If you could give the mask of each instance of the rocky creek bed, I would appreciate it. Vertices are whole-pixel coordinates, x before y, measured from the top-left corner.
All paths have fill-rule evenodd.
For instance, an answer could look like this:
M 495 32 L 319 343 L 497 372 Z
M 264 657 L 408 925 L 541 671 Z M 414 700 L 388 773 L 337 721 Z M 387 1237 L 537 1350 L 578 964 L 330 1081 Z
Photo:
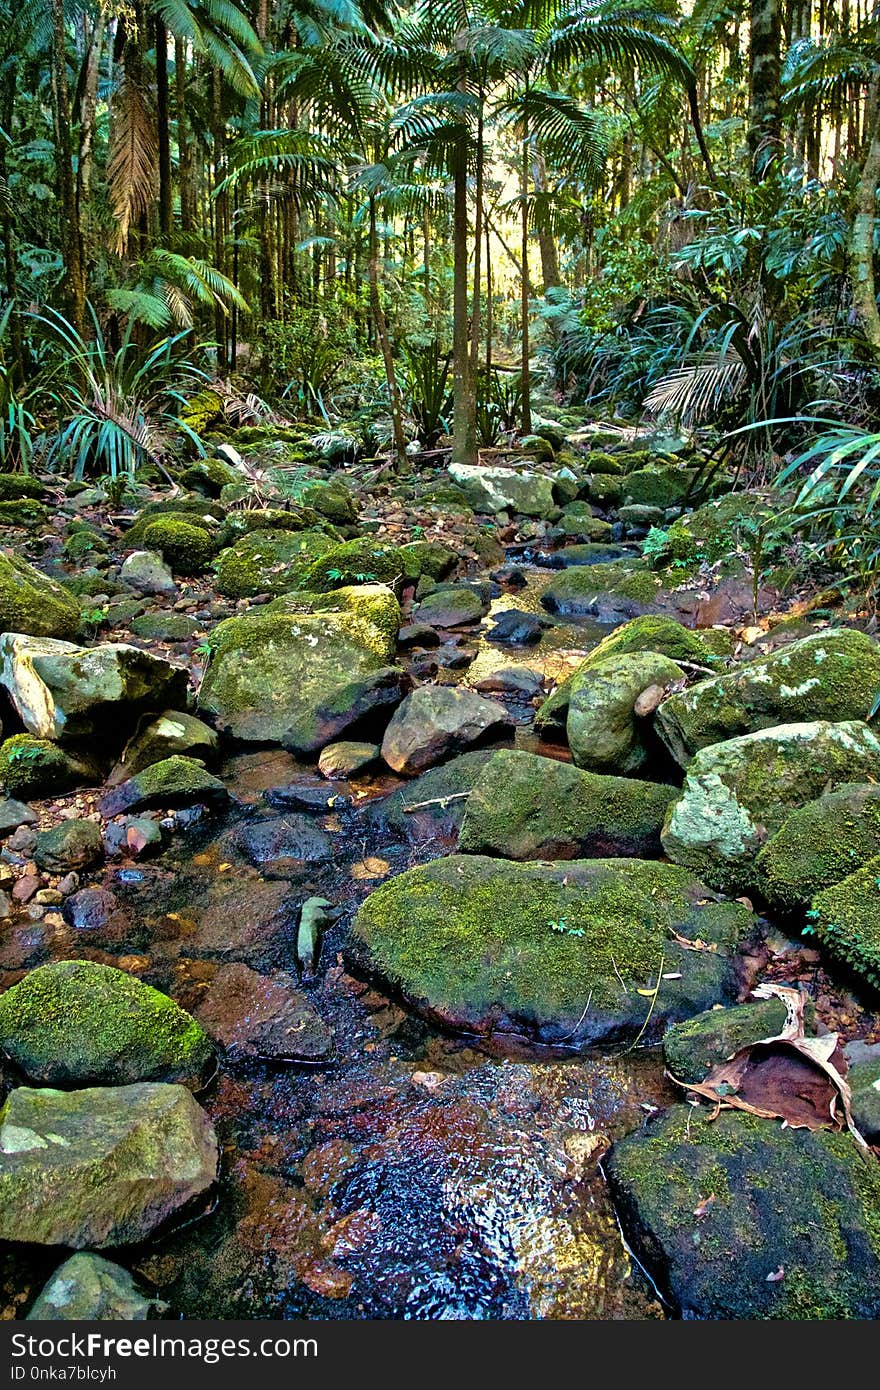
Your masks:
M 880 890 L 880 738 L 870 717 L 880 682 L 880 647 L 852 610 L 786 602 L 771 582 L 755 593 L 735 519 L 764 500 L 725 494 L 680 517 L 684 469 L 627 447 L 600 451 L 586 434 L 554 439 L 517 465 L 405 478 L 320 468 L 296 503 L 255 490 L 251 474 L 208 460 L 190 493 L 142 493 L 122 515 L 95 488 L 51 495 L 55 530 L 23 529 L 0 559 L 1 779 L 0 926 L 0 1259 L 5 1316 L 442 1318 L 875 1317 L 880 1313 Z M 669 552 L 649 566 L 639 545 L 649 521 L 666 521 Z

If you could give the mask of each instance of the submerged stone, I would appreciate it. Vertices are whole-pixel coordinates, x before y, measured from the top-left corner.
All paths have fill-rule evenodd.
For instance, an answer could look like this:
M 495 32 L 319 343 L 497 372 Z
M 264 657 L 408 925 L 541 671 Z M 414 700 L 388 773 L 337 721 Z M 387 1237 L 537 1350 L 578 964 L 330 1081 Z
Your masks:
M 129 1272 L 117 1264 L 92 1253 L 81 1252 L 72 1256 L 57 1269 L 36 1299 L 27 1316 L 27 1320 L 46 1321 L 72 1320 L 83 1321 L 131 1321 L 146 1320 L 156 1305 L 156 1300 L 141 1292 Z
M 242 963 L 234 962 L 222 966 L 210 982 L 196 1013 L 199 1022 L 230 1053 L 240 1057 L 260 1057 L 272 1060 L 314 1063 L 326 1061 L 333 1051 L 332 1034 L 309 1000 L 286 975 L 270 978 L 258 974 Z

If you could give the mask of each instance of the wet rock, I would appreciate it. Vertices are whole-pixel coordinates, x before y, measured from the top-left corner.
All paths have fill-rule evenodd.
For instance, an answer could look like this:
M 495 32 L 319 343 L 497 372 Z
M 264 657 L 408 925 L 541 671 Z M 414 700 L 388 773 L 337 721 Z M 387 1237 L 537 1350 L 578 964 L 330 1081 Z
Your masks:
M 79 752 L 72 752 L 48 740 L 35 738 L 29 734 L 17 734 L 6 740 L 0 747 L 0 780 L 11 795 L 38 798 L 61 794 L 81 785 L 95 785 L 102 780 L 102 773 L 94 761 Z
M 389 664 L 389 635 L 353 612 L 330 612 L 308 614 L 254 613 L 222 623 L 212 634 L 212 659 L 200 689 L 199 706 L 214 716 L 221 729 L 245 742 L 275 741 L 296 752 L 316 752 L 369 714 L 394 706 L 401 699 L 404 673 Z
M 604 1165 L 627 1240 L 673 1307 L 685 1317 L 708 1319 L 780 1318 L 785 1320 L 875 1318 L 880 1314 L 880 1255 L 877 1248 L 876 1212 L 880 1198 L 880 1166 L 864 1157 L 850 1134 L 779 1127 L 778 1122 L 728 1110 L 713 1120 L 708 1111 L 679 1104 L 614 1146 Z
M 488 641 L 508 643 L 516 645 L 534 645 L 541 641 L 545 628 L 552 625 L 547 620 L 538 615 L 510 608 L 498 616 L 486 635 Z
M 156 1306 L 156 1301 L 140 1291 L 130 1273 L 117 1264 L 91 1253 L 80 1252 L 67 1260 L 56 1270 L 32 1306 L 26 1320 L 48 1321 L 71 1320 L 102 1321 L 131 1321 L 146 1320 Z
M 762 875 L 756 856 L 769 837 L 775 833 L 793 810 L 813 799 L 827 788 L 880 777 L 880 741 L 866 724 L 856 721 L 834 723 L 820 721 L 768 729 L 699 750 L 689 765 L 681 796 L 671 807 L 662 838 L 665 851 L 671 859 L 692 869 L 714 886 L 744 893 L 761 887 Z
M 787 910 L 808 906 L 814 895 L 840 881 L 880 853 L 880 786 L 873 783 L 843 785 L 794 810 L 761 850 L 758 859 L 763 894 L 773 906 Z
M 652 723 L 639 718 L 636 708 L 640 696 L 652 686 L 667 687 L 685 678 L 682 668 L 666 657 L 650 651 L 615 655 L 577 670 L 569 685 L 566 732 L 576 766 L 599 772 L 633 773 L 645 766 L 651 755 L 648 739 Z
M 679 763 L 684 767 L 699 748 L 775 725 L 826 719 L 838 721 L 867 718 L 880 683 L 880 643 L 855 630 L 843 629 L 819 633 L 792 643 L 766 657 L 738 665 L 733 671 L 696 684 L 671 696 L 659 707 L 656 728 Z
M 223 782 L 208 772 L 203 763 L 195 758 L 176 755 L 152 764 L 105 794 L 100 803 L 101 814 L 110 817 L 133 811 L 205 803 L 213 805 L 224 802 L 229 795 Z
M 157 552 L 141 550 L 130 553 L 123 562 L 120 572 L 120 579 L 137 592 L 148 595 L 168 595 L 176 592 L 176 584 L 170 569 L 162 558 Z
M 647 1036 L 714 1003 L 730 1000 L 736 990 L 730 952 L 754 930 L 755 917 L 740 904 L 718 901 L 702 882 L 674 866 L 635 859 L 572 860 L 559 863 L 513 863 L 479 856 L 451 855 L 399 875 L 380 886 L 365 900 L 353 924 L 353 963 L 384 980 L 430 1021 L 482 1034 L 512 1034 L 577 1048 L 637 1036 L 647 1016 L 644 989 L 656 994 Z M 716 944 L 716 951 L 694 951 L 678 943 L 675 936 Z
M 663 1038 L 663 1050 L 667 1069 L 681 1082 L 700 1083 L 714 1066 L 728 1059 L 741 1048 L 779 1034 L 786 1023 L 787 1011 L 783 1000 L 775 996 L 729 1008 L 713 1009 L 688 1020 L 672 1025 Z
M 459 627 L 479 622 L 488 610 L 488 606 L 474 589 L 463 586 L 443 586 L 424 598 L 416 607 L 414 617 L 418 623 L 442 629 Z
M 541 518 L 553 514 L 555 507 L 553 495 L 552 479 L 543 475 L 501 467 L 489 467 L 453 464 L 449 470 L 451 480 L 462 489 L 470 506 L 477 512 L 494 513 L 508 510 L 522 515 Z
M 368 813 L 372 822 L 390 830 L 406 839 L 417 840 L 451 837 L 458 831 L 464 816 L 466 800 L 486 764 L 493 755 L 493 750 L 480 750 L 459 755 L 441 766 L 430 769 L 371 808 Z
M 675 612 L 676 600 L 664 587 L 660 578 L 648 570 L 641 561 L 619 561 L 606 564 L 580 565 L 565 570 L 549 582 L 541 598 L 542 605 L 551 613 L 567 616 L 591 615 L 608 622 L 619 621 L 639 616 Z
M 76 932 L 88 933 L 90 941 L 99 946 L 113 945 L 125 940 L 132 930 L 132 921 L 113 892 L 109 888 L 85 887 L 74 893 L 64 904 L 63 913 L 65 919 Z
M 228 597 L 238 599 L 262 594 L 279 595 L 304 586 L 306 578 L 313 563 L 333 548 L 334 540 L 323 531 L 257 530 L 241 537 L 231 546 L 221 551 L 217 561 L 217 590 Z
M 215 757 L 218 749 L 217 734 L 202 721 L 182 711 L 166 710 L 139 730 L 126 746 L 119 761 L 108 778 L 109 785 L 114 785 L 138 773 L 149 766 L 177 754 L 194 756 L 207 763 Z
M 808 916 L 811 928 L 827 950 L 875 988 L 880 988 L 880 855 L 876 855 L 856 871 L 832 886 L 821 891 L 813 899 Z
M 543 568 L 554 570 L 564 570 L 577 566 L 588 566 L 613 562 L 634 557 L 635 551 L 619 545 L 592 543 L 586 544 L 567 545 L 561 551 L 541 552 L 536 556 L 536 563 Z
M 80 648 L 71 643 L 7 633 L 0 638 L 0 683 L 5 687 L 28 732 L 40 738 L 61 740 L 82 737 L 98 733 L 105 737 L 109 720 L 112 728 L 134 720 L 142 711 L 186 700 L 187 675 L 184 669 L 127 644 L 108 643 L 92 648 Z
M 416 647 L 431 648 L 439 645 L 441 639 L 436 629 L 421 621 L 409 624 L 401 627 L 398 638 L 398 644 L 401 649 L 406 650 Z
M 318 766 L 320 773 L 329 779 L 343 779 L 356 775 L 378 762 L 381 755 L 381 746 L 370 742 L 340 741 L 326 746 L 319 755 Z
M 0 553 L 0 631 L 48 638 L 73 639 L 79 634 L 81 623 L 80 609 L 76 597 L 60 584 L 43 574 L 13 552 L 6 550 Z
M 684 501 L 696 479 L 696 469 L 675 465 L 649 467 L 631 472 L 627 475 L 623 489 L 625 505 L 653 506 L 664 510 L 679 505 Z
M 271 1060 L 314 1063 L 326 1061 L 333 1052 L 332 1034 L 308 999 L 285 974 L 270 979 L 258 974 L 240 962 L 222 966 L 210 982 L 195 1016 L 205 1030 L 231 1053 L 243 1057 L 259 1057 Z
M 66 1092 L 19 1087 L 10 1094 L 0 1114 L 0 1238 L 31 1243 L 101 1248 L 141 1242 L 170 1216 L 210 1188 L 217 1174 L 218 1148 L 211 1122 L 184 1086 L 141 1082 L 131 1086 L 90 1088 Z
M 470 681 L 471 688 L 481 693 L 492 694 L 496 693 L 514 698 L 523 698 L 530 699 L 541 692 L 543 685 L 543 679 L 540 673 L 524 666 L 516 665 L 506 665 L 488 673 L 477 680 Z
M 120 1085 L 138 1081 L 178 1081 L 197 1086 L 214 1064 L 211 1045 L 200 1027 L 167 996 L 122 971 L 91 961 L 69 960 L 41 966 L 0 996 L 0 1049 L 11 1058 L 29 1080 L 50 1085 Z
M 148 853 L 160 850 L 163 844 L 163 835 L 161 825 L 154 819 L 147 816 L 128 816 L 112 822 L 105 827 L 103 836 L 104 850 L 108 857 L 141 857 Z
M 170 951 L 175 947 L 196 958 L 242 960 L 255 969 L 269 970 L 290 964 L 294 947 L 298 900 L 285 880 L 264 880 L 226 872 L 215 875 L 201 895 L 190 900 L 183 899 L 173 913 L 157 923 L 156 932 L 164 934 Z
M 500 750 L 486 763 L 467 801 L 459 838 L 460 851 L 501 856 L 517 860 L 654 855 L 661 852 L 660 833 L 668 806 L 679 792 L 674 787 L 626 778 L 595 775 L 554 760 L 519 751 Z
M 183 613 L 172 613 L 155 611 L 142 614 L 134 618 L 131 624 L 131 629 L 134 635 L 144 640 L 154 640 L 162 642 L 184 642 L 192 639 L 202 629 L 203 624 L 196 619 Z
M 233 833 L 233 840 L 240 852 L 268 878 L 297 876 L 306 864 L 325 862 L 333 856 L 333 843 L 329 835 L 317 826 L 308 816 L 292 814 L 243 825 Z
M 28 806 L 19 801 L 10 798 L 0 801 L 0 837 L 8 835 L 22 825 L 34 825 L 38 820 L 36 813 Z
M 406 775 L 415 775 L 457 753 L 465 751 L 477 744 L 498 737 L 511 727 L 512 721 L 504 707 L 467 690 L 445 686 L 423 686 L 410 694 L 391 718 L 382 743 L 382 756 L 391 768 Z
M 63 822 L 51 829 L 39 832 L 36 838 L 33 853 L 34 860 L 41 869 L 54 873 L 63 873 L 88 867 L 97 862 L 103 857 L 103 846 L 100 826 L 93 821 L 75 818 Z

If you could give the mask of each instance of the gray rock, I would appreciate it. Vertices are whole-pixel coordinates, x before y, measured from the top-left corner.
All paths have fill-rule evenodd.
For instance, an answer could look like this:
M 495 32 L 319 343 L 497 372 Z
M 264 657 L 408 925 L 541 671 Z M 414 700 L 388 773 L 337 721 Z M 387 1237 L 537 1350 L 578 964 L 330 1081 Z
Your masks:
M 382 745 L 382 756 L 391 768 L 406 775 L 415 775 L 457 753 L 464 752 L 482 742 L 501 735 L 512 726 L 512 720 L 502 705 L 485 699 L 471 691 L 454 687 L 425 685 L 408 695 L 390 720 Z
M 493 513 L 509 510 L 521 515 L 542 518 L 555 511 L 552 479 L 543 475 L 501 467 L 489 467 L 454 464 L 449 469 L 450 479 L 463 490 L 471 507 L 480 512 Z
M 34 825 L 38 820 L 36 813 L 28 806 L 21 802 L 11 798 L 0 801 L 0 837 L 15 831 L 20 825 Z
M 55 1272 L 37 1298 L 27 1316 L 27 1320 L 48 1321 L 70 1320 L 85 1321 L 145 1321 L 156 1306 L 156 1300 L 142 1293 L 129 1272 L 116 1264 L 90 1252 L 81 1252 L 67 1259 Z
M 380 746 L 371 742 L 349 741 L 340 741 L 326 746 L 319 755 L 318 766 L 320 773 L 329 779 L 344 779 L 357 774 L 377 762 L 381 755 Z
M 192 755 L 204 762 L 210 762 L 216 757 L 218 749 L 218 735 L 200 719 L 181 711 L 166 709 L 138 731 L 126 746 L 119 761 L 107 780 L 112 786 L 138 773 L 148 766 L 174 755 Z
M 120 575 L 121 580 L 139 593 L 150 595 L 172 594 L 176 592 L 176 584 L 171 571 L 158 552 L 141 550 L 128 555 L 121 566 Z
M 648 760 L 649 752 L 644 739 L 644 731 L 651 728 L 651 722 L 638 717 L 635 707 L 640 695 L 652 686 L 667 687 L 685 678 L 682 669 L 668 657 L 652 652 L 634 652 L 610 657 L 603 661 L 580 668 L 571 679 L 566 727 L 569 745 L 576 765 L 593 771 L 626 774 L 638 771 Z
M 96 822 L 84 819 L 74 818 L 37 834 L 33 851 L 34 860 L 41 869 L 54 873 L 62 873 L 88 867 L 103 857 L 103 845 L 100 827 Z

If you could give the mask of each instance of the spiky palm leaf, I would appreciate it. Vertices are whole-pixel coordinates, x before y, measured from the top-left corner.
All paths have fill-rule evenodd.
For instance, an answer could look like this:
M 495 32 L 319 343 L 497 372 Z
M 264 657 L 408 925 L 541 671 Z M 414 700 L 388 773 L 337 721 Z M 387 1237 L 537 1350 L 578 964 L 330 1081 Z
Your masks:
M 723 357 L 713 356 L 701 361 L 674 369 L 659 381 L 648 394 L 644 402 L 645 410 L 661 418 L 670 418 L 677 424 L 692 425 L 715 419 L 722 409 L 744 391 L 748 383 L 748 372 L 741 358 L 734 352 L 728 351 Z

